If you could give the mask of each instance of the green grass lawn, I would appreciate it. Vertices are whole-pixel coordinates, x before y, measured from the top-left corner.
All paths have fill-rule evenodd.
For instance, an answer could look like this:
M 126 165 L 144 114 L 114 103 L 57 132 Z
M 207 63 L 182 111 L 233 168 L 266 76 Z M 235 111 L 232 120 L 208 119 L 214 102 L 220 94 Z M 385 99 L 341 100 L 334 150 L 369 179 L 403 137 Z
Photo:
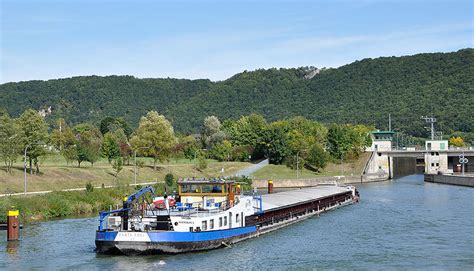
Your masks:
M 325 169 L 322 172 L 318 173 L 305 169 L 305 168 L 299 171 L 299 178 L 311 178 L 321 176 L 338 176 L 342 174 L 342 168 L 344 169 L 344 176 L 351 176 L 351 174 L 355 176 L 359 176 L 363 170 L 364 167 L 367 160 L 371 155 L 367 153 L 362 153 L 360 159 L 344 162 L 342 167 L 339 163 L 329 163 Z M 291 169 L 285 165 L 269 165 L 251 175 L 253 179 L 256 179 L 266 180 L 270 179 L 274 180 L 281 179 L 297 179 L 297 174 L 296 170 Z
M 113 175 L 114 171 L 111 164 L 105 159 L 96 162 L 93 167 L 87 162 L 83 162 L 80 169 L 77 167 L 77 163 L 67 165 L 65 159 L 61 156 L 57 154 L 50 154 L 40 158 L 40 175 L 27 175 L 27 191 L 59 190 L 73 188 L 84 188 L 87 182 L 91 182 L 94 186 L 109 185 L 113 185 L 117 183 Z M 170 161 L 159 163 L 156 171 L 153 170 L 153 160 L 149 158 L 136 158 L 144 161 L 144 167 L 139 169 L 139 173 L 136 179 L 138 183 L 144 182 L 163 181 L 166 174 L 171 172 L 176 178 L 193 177 L 195 173 L 197 177 L 215 177 L 223 175 L 220 170 L 224 167 L 224 175 L 231 175 L 235 172 L 252 164 L 243 162 L 218 162 L 214 160 L 208 160 L 208 167 L 204 170 L 195 170 L 193 161 L 185 159 L 170 159 Z M 16 162 L 12 174 L 7 173 L 5 169 L 0 167 L 0 193 L 23 192 L 23 164 L 20 160 Z M 122 170 L 119 174 L 118 181 L 122 183 L 133 183 L 134 179 L 134 173 L 133 160 L 132 158 L 129 165 L 124 165 Z

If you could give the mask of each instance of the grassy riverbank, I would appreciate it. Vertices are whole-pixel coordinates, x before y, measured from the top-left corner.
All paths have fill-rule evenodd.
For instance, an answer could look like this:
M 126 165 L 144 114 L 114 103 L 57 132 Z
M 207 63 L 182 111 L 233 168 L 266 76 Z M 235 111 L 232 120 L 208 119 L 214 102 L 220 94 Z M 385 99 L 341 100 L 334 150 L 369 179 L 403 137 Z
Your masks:
M 327 176 L 340 176 L 342 173 L 342 168 L 344 171 L 344 176 L 360 176 L 363 170 L 366 163 L 370 156 L 370 153 L 362 153 L 359 159 L 354 160 L 346 161 L 341 165 L 341 163 L 329 163 L 323 171 L 319 173 L 316 173 L 313 171 L 308 170 L 304 168 L 299 170 L 299 178 L 311 178 Z M 281 179 L 296 179 L 297 177 L 296 170 L 290 168 L 285 165 L 269 165 L 265 167 L 252 174 L 252 178 L 260 180 L 270 179 L 274 180 Z
M 100 211 L 109 210 L 110 206 L 115 209 L 117 206 L 121 207 L 123 197 L 135 192 L 137 188 L 130 186 L 119 186 L 119 187 L 100 189 L 95 189 L 92 191 L 73 191 L 65 192 L 57 191 L 41 195 L 25 196 L 12 196 L 0 198 L 0 222 L 5 222 L 8 209 L 12 206 L 20 210 L 21 223 L 77 215 L 96 214 Z M 161 186 L 157 189 L 161 191 Z
M 87 182 L 91 182 L 93 186 L 107 186 L 116 184 L 113 167 L 106 159 L 102 159 L 96 162 L 93 167 L 88 163 L 83 163 L 79 169 L 76 164 L 72 165 L 68 165 L 62 156 L 55 154 L 40 157 L 40 174 L 27 176 L 27 192 L 35 191 L 56 190 L 78 188 L 84 188 Z M 152 160 L 148 158 L 137 158 L 137 160 L 142 161 L 144 165 L 139 171 L 137 178 L 138 183 L 143 182 L 164 181 L 164 176 L 168 173 L 172 173 L 175 178 L 183 177 L 192 177 L 195 173 L 197 177 L 212 177 L 224 175 L 232 175 L 239 170 L 252 164 L 243 162 L 218 162 L 214 160 L 208 160 L 208 165 L 206 169 L 202 170 L 195 170 L 194 162 L 186 159 L 172 159 L 168 162 L 158 164 L 157 171 L 153 170 L 152 164 Z M 14 166 L 12 174 L 0 169 L 0 194 L 7 193 L 23 192 L 24 182 L 23 165 L 19 160 Z M 118 176 L 118 181 L 122 183 L 133 183 L 134 179 L 134 173 L 133 160 L 130 165 L 124 165 L 122 170 Z M 220 172 L 224 167 L 224 173 Z

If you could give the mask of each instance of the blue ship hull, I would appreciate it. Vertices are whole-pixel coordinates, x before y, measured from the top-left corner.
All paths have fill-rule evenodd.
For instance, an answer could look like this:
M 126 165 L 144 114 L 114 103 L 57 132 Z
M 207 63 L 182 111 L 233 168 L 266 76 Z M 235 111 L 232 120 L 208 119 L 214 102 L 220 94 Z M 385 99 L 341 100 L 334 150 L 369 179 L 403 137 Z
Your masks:
M 97 231 L 95 241 L 98 253 L 103 253 L 134 255 L 145 254 L 169 254 L 212 249 L 222 247 L 254 236 L 258 233 L 256 226 L 243 227 L 224 230 L 200 232 L 176 232 L 172 231 L 130 232 L 106 231 Z

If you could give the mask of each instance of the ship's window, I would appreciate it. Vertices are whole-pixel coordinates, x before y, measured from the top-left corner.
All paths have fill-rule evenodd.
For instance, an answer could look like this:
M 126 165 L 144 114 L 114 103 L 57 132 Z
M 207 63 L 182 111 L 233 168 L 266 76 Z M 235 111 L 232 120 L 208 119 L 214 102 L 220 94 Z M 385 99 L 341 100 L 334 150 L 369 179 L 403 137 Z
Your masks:
M 209 228 L 212 229 L 214 228 L 214 219 L 211 219 L 210 221 Z
M 205 231 L 207 230 L 207 220 L 203 220 L 202 223 L 202 230 Z
M 379 152 L 378 155 L 379 156 L 383 155 Z
M 436 152 L 436 156 L 439 156 L 439 152 Z
M 239 221 L 239 214 L 236 214 L 236 223 L 240 222 Z
M 222 186 L 220 185 L 214 185 L 212 188 L 212 193 L 222 193 Z
M 224 226 L 227 226 L 227 216 L 225 216 L 224 219 Z
M 431 166 L 434 167 L 434 163 L 431 163 Z
M 193 185 L 182 185 L 181 192 L 184 193 L 200 193 L 200 186 L 196 184 L 191 184 Z
M 212 185 L 203 185 L 202 188 L 202 192 L 205 193 L 211 193 L 212 191 Z
M 202 185 L 202 192 L 205 193 L 222 193 L 222 186 L 219 184 L 211 184 L 209 185 Z
M 434 156 L 434 152 L 431 152 L 431 156 Z
M 220 217 L 219 220 L 219 227 L 222 227 L 222 217 Z
M 437 168 L 439 165 L 439 163 L 436 163 Z

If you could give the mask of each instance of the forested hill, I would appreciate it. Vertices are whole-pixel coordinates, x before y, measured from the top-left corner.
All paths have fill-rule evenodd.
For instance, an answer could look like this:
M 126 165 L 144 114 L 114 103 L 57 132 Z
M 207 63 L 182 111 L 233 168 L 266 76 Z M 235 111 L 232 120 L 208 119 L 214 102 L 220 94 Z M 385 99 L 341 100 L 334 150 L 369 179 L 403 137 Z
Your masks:
M 375 124 L 379 129 L 387 129 L 388 113 L 392 114 L 393 126 L 414 135 L 420 136 L 425 134 L 424 124 L 419 117 L 432 113 L 438 118 L 437 126 L 446 132 L 455 131 L 474 132 L 474 49 L 465 49 L 451 53 L 434 53 L 400 57 L 385 57 L 361 60 L 335 69 L 324 69 L 309 79 L 314 70 L 309 68 L 259 70 L 239 73 L 224 81 L 169 79 L 140 79 L 130 76 L 87 76 L 45 81 L 31 81 L 0 84 L 0 108 L 5 108 L 12 116 L 17 116 L 27 108 L 39 110 L 51 107 L 52 112 L 48 117 L 49 122 L 61 116 L 72 124 L 89 121 L 96 122 L 106 116 L 123 116 L 135 127 L 140 117 L 150 110 L 157 110 L 169 118 L 177 130 L 183 132 L 197 131 L 206 115 L 214 115 L 222 119 L 234 118 L 251 113 L 263 114 L 268 121 L 299 115 L 324 122 Z

